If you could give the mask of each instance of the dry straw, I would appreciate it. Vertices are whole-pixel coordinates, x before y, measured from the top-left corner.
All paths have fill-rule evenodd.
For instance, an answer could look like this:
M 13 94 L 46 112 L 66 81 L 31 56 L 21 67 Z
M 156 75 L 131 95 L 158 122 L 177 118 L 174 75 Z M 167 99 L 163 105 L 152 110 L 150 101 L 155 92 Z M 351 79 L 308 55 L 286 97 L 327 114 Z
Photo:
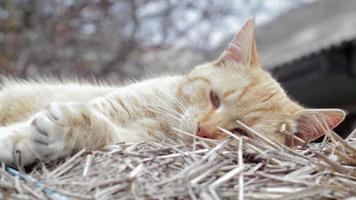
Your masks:
M 59 161 L 46 164 L 40 163 L 36 164 L 29 173 L 21 172 L 16 176 L 10 175 L 4 165 L 0 170 L 0 199 L 137 199 L 284 199 L 344 199 L 356 196 L 356 132 L 351 133 L 349 137 L 344 140 L 330 130 L 326 134 L 326 139 L 320 144 L 308 144 L 306 148 L 292 149 L 276 143 L 238 121 L 239 126 L 251 137 L 238 136 L 222 128 L 219 129 L 229 136 L 226 140 L 213 142 L 198 138 L 194 138 L 194 145 L 182 145 L 171 142 L 159 142 L 149 141 L 136 144 L 119 144 L 111 146 L 102 151 L 87 152 L 83 150 L 68 158 Z

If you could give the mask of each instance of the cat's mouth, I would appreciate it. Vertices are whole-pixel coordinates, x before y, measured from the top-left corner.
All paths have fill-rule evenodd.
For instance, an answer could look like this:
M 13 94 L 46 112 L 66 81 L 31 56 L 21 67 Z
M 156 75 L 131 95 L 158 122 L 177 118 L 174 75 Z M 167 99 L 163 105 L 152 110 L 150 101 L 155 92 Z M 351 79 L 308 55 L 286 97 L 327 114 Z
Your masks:
M 246 131 L 243 130 L 239 128 L 235 128 L 229 131 L 236 135 L 242 136 L 249 137 L 249 136 Z

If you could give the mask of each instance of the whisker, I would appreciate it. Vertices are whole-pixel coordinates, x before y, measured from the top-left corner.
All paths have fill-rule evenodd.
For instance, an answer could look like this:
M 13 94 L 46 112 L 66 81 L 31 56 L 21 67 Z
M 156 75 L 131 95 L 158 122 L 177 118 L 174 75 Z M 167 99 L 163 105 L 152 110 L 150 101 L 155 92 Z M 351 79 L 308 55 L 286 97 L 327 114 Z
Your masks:
M 195 121 L 190 118 L 187 118 L 184 114 L 186 109 L 184 107 L 181 101 L 173 95 L 172 94 L 165 86 L 161 91 L 178 106 L 178 110 L 174 109 L 166 103 L 168 102 L 161 99 L 157 102 L 153 103 L 146 102 L 147 107 L 153 112 L 157 114 L 159 119 L 169 124 L 170 126 L 183 128 L 187 131 L 191 132 L 195 132 L 197 124 Z
M 185 110 L 185 109 L 181 101 L 173 95 L 172 96 L 171 91 L 169 91 L 167 87 L 163 87 L 163 92 L 176 104 L 181 111 L 182 112 L 186 111 Z
M 170 114 L 176 114 L 174 115 L 180 116 L 184 114 L 180 113 L 177 111 L 171 108 L 159 105 L 147 104 L 154 108 L 158 108 L 163 111 L 170 112 L 172 113 Z
M 157 113 L 157 114 L 165 116 L 173 119 L 180 120 L 181 120 L 181 115 L 178 113 L 173 113 L 168 111 L 170 110 L 163 109 L 165 108 L 152 106 L 148 108 L 153 112 Z
M 188 126 L 185 119 L 183 119 L 183 115 L 172 109 L 159 105 L 150 105 L 149 108 L 151 111 L 157 114 L 159 119 L 165 122 L 171 126 L 175 126 L 179 127 L 182 124 L 184 124 L 187 128 Z

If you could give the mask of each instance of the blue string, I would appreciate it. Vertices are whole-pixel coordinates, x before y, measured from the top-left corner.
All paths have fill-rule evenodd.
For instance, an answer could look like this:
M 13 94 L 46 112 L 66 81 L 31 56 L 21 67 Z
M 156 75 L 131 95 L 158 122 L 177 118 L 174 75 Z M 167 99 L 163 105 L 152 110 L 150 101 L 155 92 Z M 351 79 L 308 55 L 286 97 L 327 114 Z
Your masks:
M 42 190 L 48 197 L 54 200 L 69 200 L 69 198 L 65 195 L 59 192 L 53 190 L 47 187 L 42 183 L 36 179 L 28 175 L 21 173 L 18 171 L 10 167 L 6 166 L 5 169 L 7 172 L 13 176 L 17 176 L 26 181 L 32 183 L 38 188 Z

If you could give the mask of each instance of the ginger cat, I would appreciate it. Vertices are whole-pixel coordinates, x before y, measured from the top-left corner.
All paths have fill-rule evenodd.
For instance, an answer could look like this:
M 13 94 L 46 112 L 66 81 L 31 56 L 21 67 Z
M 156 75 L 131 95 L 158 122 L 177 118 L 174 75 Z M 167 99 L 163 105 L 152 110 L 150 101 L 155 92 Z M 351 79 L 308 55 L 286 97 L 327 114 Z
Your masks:
M 280 131 L 282 124 L 287 132 L 294 134 L 304 140 L 313 140 L 323 135 L 324 129 L 320 122 L 325 122 L 331 129 L 336 126 L 345 118 L 345 112 L 338 109 L 306 109 L 290 99 L 278 83 L 265 71 L 260 66 L 256 48 L 254 28 L 254 20 L 248 20 L 241 30 L 237 34 L 227 48 L 217 60 L 197 67 L 184 76 L 169 76 L 147 80 L 122 87 L 106 86 L 75 83 L 49 83 L 6 81 L 0 93 L 0 122 L 2 126 L 0 130 L 0 161 L 10 164 L 15 164 L 19 162 L 24 165 L 32 163 L 37 159 L 44 161 L 56 159 L 69 154 L 79 149 L 84 148 L 88 150 L 99 149 L 111 144 L 122 142 L 136 142 L 144 140 L 160 140 L 165 137 L 172 139 L 182 138 L 182 134 L 177 129 L 204 137 L 218 139 L 226 137 L 217 127 L 221 127 L 231 130 L 237 129 L 235 120 L 240 120 L 270 139 L 283 144 L 287 143 L 286 135 Z

